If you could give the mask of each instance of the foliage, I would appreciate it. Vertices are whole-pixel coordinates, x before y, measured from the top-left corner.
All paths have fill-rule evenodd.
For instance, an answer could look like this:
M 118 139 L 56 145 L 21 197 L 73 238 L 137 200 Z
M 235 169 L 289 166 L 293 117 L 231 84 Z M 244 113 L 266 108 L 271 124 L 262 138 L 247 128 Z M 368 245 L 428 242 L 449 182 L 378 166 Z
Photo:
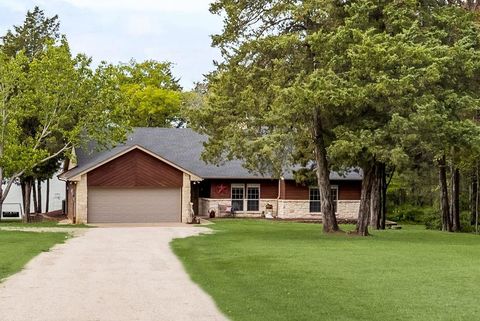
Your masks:
M 8 30 L 6 35 L 2 39 L 2 43 L 0 49 L 7 57 L 14 57 L 21 53 L 25 55 L 30 62 L 44 53 L 49 43 L 58 43 L 61 39 L 59 31 L 60 27 L 58 16 L 46 17 L 44 13 L 40 8 L 36 6 L 33 11 L 28 11 L 25 19 L 22 25 L 18 26 L 14 26 L 14 31 Z M 41 181 L 52 177 L 58 169 L 63 155 L 59 155 L 47 161 L 20 176 L 20 183 L 33 182 L 36 177 Z M 33 135 L 32 128 L 38 124 L 38 120 L 35 115 L 31 115 L 23 120 L 22 124 L 23 132 L 26 137 Z M 52 151 L 57 148 L 61 148 L 61 146 L 48 146 Z M 24 206 L 29 207 L 25 199 L 26 195 L 22 193 L 24 201 Z M 23 66 L 24 70 L 29 70 L 29 64 Z
M 262 1 L 254 3 L 239 3 L 235 1 L 223 0 L 212 4 L 211 11 L 216 14 L 224 14 L 226 18 L 223 33 L 213 37 L 213 42 L 222 52 L 225 61 L 219 64 L 216 71 L 208 75 L 208 88 L 207 105 L 196 112 L 192 120 L 192 126 L 209 135 L 204 156 L 208 161 L 219 163 L 226 159 L 240 158 L 249 170 L 278 177 L 299 163 L 307 163 L 314 158 L 314 115 L 321 111 L 321 118 L 324 122 L 325 135 L 328 135 L 331 118 L 330 113 L 334 111 L 338 101 L 329 94 L 336 93 L 334 86 L 323 86 L 322 78 L 315 82 L 310 78 L 316 65 L 320 66 L 324 60 L 337 54 L 337 50 L 327 44 L 323 53 L 329 54 L 325 59 L 319 54 L 315 59 L 311 57 L 310 44 L 304 33 L 312 33 L 324 23 L 332 23 L 337 16 L 336 11 L 341 11 L 341 6 L 325 1 L 325 15 L 310 13 L 313 1 L 307 1 L 298 5 L 290 1 Z
M 112 66 L 102 64 L 95 70 L 90 69 L 90 60 L 82 55 L 72 57 L 66 40 L 59 45 L 50 44 L 42 54 L 32 59 L 31 62 L 21 53 L 11 58 L 0 52 L 0 68 L 1 72 L 0 87 L 0 96 L 2 103 L 0 107 L 0 168 L 4 177 L 10 179 L 2 198 L 5 198 L 11 183 L 22 174 L 28 174 L 36 166 L 69 151 L 71 147 L 80 145 L 90 140 L 98 141 L 100 146 L 110 146 L 124 137 L 127 129 L 124 125 L 126 120 L 122 102 L 123 97 L 118 89 L 118 81 L 115 70 Z M 28 127 L 29 133 L 25 133 L 23 123 L 31 119 Z M 28 64 L 28 68 L 23 67 Z
M 59 29 L 60 25 L 57 15 L 49 18 L 45 16 L 44 12 L 36 5 L 32 11 L 28 11 L 23 24 L 19 26 L 14 26 L 14 31 L 8 30 L 5 36 L 2 37 L 2 43 L 0 46 L 0 50 L 10 57 L 14 57 L 21 52 L 30 59 L 32 59 L 43 52 L 48 42 L 52 40 L 56 40 L 60 38 Z
M 118 66 L 119 78 L 122 91 L 126 97 L 131 118 L 131 125 L 137 127 L 163 127 L 180 126 L 184 123 L 180 115 L 182 104 L 182 97 L 181 88 L 177 79 L 173 77 L 171 70 L 172 64 L 168 62 L 159 62 L 151 60 L 140 63 L 132 60 L 130 63 Z
M 437 210 L 426 210 L 422 218 L 423 222 L 427 229 L 436 230 L 441 229 L 442 223 L 441 218 Z M 463 211 L 460 213 L 460 217 L 461 229 L 457 232 L 471 233 L 475 231 L 475 227 L 471 225 L 470 219 L 471 219 L 469 211 Z
M 421 226 L 403 226 L 402 230 L 373 231 L 373 238 L 348 237 L 344 235 L 319 235 L 317 225 L 309 224 L 244 220 L 216 220 L 214 225 L 209 225 L 217 232 L 194 237 L 173 240 L 172 247 L 193 280 L 211 295 L 221 310 L 232 320 L 370 320 L 475 320 L 480 312 L 480 308 L 476 302 L 478 297 L 476 284 L 480 281 L 480 247 L 476 235 L 452 234 L 426 230 Z M 353 226 L 341 226 L 348 231 Z M 451 305 L 453 297 L 457 304 Z
M 432 227 L 432 221 L 439 220 L 439 216 L 438 209 L 433 207 L 423 206 L 417 206 L 409 204 L 403 204 L 401 205 L 392 207 L 389 213 L 388 218 L 393 221 L 401 223 L 426 224 L 427 228 Z
M 209 93 L 206 106 L 195 113 L 193 126 L 209 135 L 204 158 L 217 164 L 225 159 L 242 159 L 249 170 L 278 176 L 297 165 L 321 168 L 323 158 L 329 167 L 341 170 L 352 167 L 361 167 L 369 183 L 378 162 L 396 167 L 400 171 L 414 167 L 420 154 L 429 165 L 446 155 L 453 162 L 479 148 L 480 128 L 471 120 L 480 106 L 478 87 L 480 31 L 475 15 L 465 10 L 460 4 L 431 1 L 361 1 L 347 2 L 325 1 L 260 1 L 255 3 L 218 0 L 212 4 L 211 12 L 225 16 L 223 33 L 213 37 L 213 44 L 221 49 L 224 60 L 208 78 Z M 364 201 L 360 207 L 359 221 L 368 222 L 370 185 L 364 184 Z M 329 157 L 318 157 L 323 148 L 327 149 Z M 358 228 L 366 233 L 366 223 Z

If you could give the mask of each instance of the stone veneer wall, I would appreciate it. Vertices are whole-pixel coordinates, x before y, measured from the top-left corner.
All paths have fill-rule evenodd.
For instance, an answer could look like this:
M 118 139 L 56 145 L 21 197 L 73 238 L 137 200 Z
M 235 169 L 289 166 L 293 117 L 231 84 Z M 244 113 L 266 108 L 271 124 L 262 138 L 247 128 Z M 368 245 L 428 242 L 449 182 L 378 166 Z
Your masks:
M 221 199 L 199 198 L 199 216 L 208 216 L 211 209 L 215 210 L 216 217 L 220 217 L 218 210 L 219 205 L 231 206 L 231 199 Z M 272 211 L 275 215 L 277 211 L 277 199 L 260 199 L 259 206 L 259 212 L 250 212 L 236 213 L 235 217 L 259 217 L 266 213 L 266 207 L 267 203 L 273 205 L 273 209 Z
M 358 213 L 360 205 L 360 200 L 338 200 L 337 207 L 337 217 L 341 219 L 353 220 L 357 220 L 358 216 Z
M 75 223 L 79 224 L 88 223 L 87 219 L 88 205 L 88 193 L 87 178 L 87 174 L 81 175 L 80 181 L 76 182 L 75 197 L 75 207 L 76 221 Z
M 191 178 L 188 174 L 184 173 L 183 172 L 183 177 L 182 198 L 182 206 L 181 204 L 182 222 L 187 224 L 191 209 Z
M 309 213 L 309 200 L 279 200 L 279 208 L 278 217 L 284 219 L 295 219 L 299 218 L 306 219 L 316 219 L 321 218 L 321 213 Z M 338 200 L 337 205 L 337 218 L 341 219 L 350 220 L 354 220 L 357 218 L 360 201 L 358 200 Z
M 275 217 L 278 213 L 278 218 L 285 219 L 317 219 L 321 218 L 321 213 L 315 213 L 313 214 L 309 212 L 309 200 L 294 200 L 260 199 L 260 211 L 255 213 L 237 213 L 236 217 L 257 217 L 266 211 L 265 207 L 267 203 L 273 204 L 273 211 Z M 337 204 L 337 215 L 338 219 L 353 220 L 357 218 L 360 201 L 358 200 L 339 200 Z M 208 217 L 210 208 L 216 210 L 216 216 L 219 217 L 218 210 L 219 205 L 231 206 L 231 199 L 219 199 L 199 198 L 199 215 Z

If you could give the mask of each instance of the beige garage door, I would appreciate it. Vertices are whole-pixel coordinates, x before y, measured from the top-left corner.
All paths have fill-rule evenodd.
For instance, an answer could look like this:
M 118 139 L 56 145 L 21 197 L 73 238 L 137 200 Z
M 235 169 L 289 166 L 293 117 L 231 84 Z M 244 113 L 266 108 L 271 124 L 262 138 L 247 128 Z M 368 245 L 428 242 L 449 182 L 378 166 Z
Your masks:
M 181 222 L 181 189 L 177 188 L 151 189 L 95 188 L 90 187 L 88 193 L 88 223 L 148 223 L 171 222 Z

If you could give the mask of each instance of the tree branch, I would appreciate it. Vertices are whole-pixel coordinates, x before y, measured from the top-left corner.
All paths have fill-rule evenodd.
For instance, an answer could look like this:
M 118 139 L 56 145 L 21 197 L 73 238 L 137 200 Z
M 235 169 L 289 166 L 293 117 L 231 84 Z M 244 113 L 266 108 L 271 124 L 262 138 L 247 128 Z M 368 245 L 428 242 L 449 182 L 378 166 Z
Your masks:
M 12 176 L 8 181 L 7 185 L 4 190 L 2 194 L 1 201 L 1 205 L 4 202 L 8 194 L 11 187 L 16 179 L 22 175 L 25 171 L 21 171 L 13 175 Z

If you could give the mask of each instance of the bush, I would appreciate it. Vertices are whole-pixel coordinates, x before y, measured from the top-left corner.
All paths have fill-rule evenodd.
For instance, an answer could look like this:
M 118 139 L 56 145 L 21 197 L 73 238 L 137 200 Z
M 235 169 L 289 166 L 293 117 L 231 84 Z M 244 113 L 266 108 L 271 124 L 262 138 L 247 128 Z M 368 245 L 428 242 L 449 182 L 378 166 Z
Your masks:
M 440 214 L 437 210 L 433 210 L 432 212 L 425 215 L 424 220 L 425 225 L 427 229 L 440 230 L 442 226 Z M 467 211 L 462 211 L 460 215 L 461 232 L 470 233 L 474 231 L 474 227 L 470 225 L 470 213 Z
M 425 224 L 427 229 L 440 230 L 442 226 L 441 217 L 439 210 L 433 207 L 422 207 L 409 204 L 402 204 L 404 205 L 397 206 L 391 209 L 387 219 L 397 222 L 413 224 Z M 475 227 L 471 225 L 469 211 L 462 211 L 460 215 L 461 232 L 470 233 L 475 231 Z
M 441 218 L 440 213 L 439 211 L 433 208 L 430 208 L 430 210 L 426 210 L 423 218 L 423 222 L 425 225 L 427 229 L 436 230 L 440 230 L 442 226 Z
M 397 206 L 391 209 L 388 217 L 389 219 L 397 222 L 412 223 L 420 224 L 422 223 L 426 223 L 426 221 L 431 221 L 435 215 L 438 215 L 433 207 L 424 207 L 416 206 L 409 204 L 402 204 L 404 205 Z

